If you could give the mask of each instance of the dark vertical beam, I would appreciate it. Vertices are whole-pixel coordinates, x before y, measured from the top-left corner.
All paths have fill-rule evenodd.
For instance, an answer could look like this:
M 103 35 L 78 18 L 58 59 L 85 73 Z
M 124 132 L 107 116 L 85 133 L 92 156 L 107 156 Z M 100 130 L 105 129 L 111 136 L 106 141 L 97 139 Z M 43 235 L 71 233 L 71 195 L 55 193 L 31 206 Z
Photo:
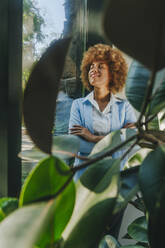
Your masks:
M 22 0 L 1 0 L 0 3 L 0 196 L 17 196 L 19 193 L 21 185 L 21 162 L 17 155 L 21 148 L 21 97 L 22 93 L 21 84 L 22 53 Z

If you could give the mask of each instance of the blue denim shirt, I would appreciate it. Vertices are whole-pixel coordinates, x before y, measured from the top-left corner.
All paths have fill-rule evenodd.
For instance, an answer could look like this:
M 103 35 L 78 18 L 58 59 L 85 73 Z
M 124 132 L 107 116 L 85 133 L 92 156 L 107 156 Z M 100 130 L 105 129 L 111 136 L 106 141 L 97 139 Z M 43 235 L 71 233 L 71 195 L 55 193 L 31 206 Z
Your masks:
M 57 100 L 56 105 L 56 111 L 54 124 L 55 128 L 54 133 L 55 136 L 67 134 L 68 132 L 69 122 L 71 106 L 73 101 L 73 99 L 67 96 L 67 94 L 63 92 L 60 92 L 60 93 Z
M 132 123 L 136 122 L 136 117 L 134 111 L 132 107 L 127 100 L 125 100 L 118 98 L 113 95 L 112 94 L 111 101 L 112 101 L 111 108 L 109 113 L 110 117 L 110 130 L 113 131 L 118 130 L 122 128 L 128 123 Z M 73 101 L 71 109 L 69 125 L 69 128 L 73 127 L 73 125 L 80 125 L 86 128 L 92 133 L 94 133 L 93 128 L 92 109 L 92 105 L 90 101 L 89 101 L 87 97 L 83 97 L 85 98 L 80 98 Z M 84 156 L 88 156 L 93 148 L 95 144 L 96 143 L 86 141 L 86 140 L 80 137 L 79 136 L 80 142 L 80 149 L 78 155 Z M 122 149 L 113 154 L 112 157 L 115 158 L 120 157 L 123 153 Z M 82 160 L 76 158 L 74 164 L 75 166 L 83 162 Z M 77 180 L 84 171 L 85 170 L 83 170 L 77 172 L 76 178 Z M 123 164 L 122 167 L 124 166 Z

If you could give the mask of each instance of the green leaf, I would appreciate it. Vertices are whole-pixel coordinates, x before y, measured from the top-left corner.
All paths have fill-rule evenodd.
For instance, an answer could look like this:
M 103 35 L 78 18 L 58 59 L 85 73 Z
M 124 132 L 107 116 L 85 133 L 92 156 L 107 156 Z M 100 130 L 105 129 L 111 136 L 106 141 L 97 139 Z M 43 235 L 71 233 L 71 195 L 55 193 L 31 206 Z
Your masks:
M 146 158 L 144 160 L 140 168 L 139 175 L 139 185 L 143 195 L 144 201 L 148 211 L 151 213 L 154 211 L 157 197 L 164 183 L 165 168 L 164 164 L 165 158 L 165 146 L 161 146 L 156 149 L 148 154 Z
M 0 221 L 1 221 L 6 217 L 2 209 L 0 207 Z
M 60 136 L 55 136 L 53 137 L 52 154 L 53 155 L 59 158 L 63 159 L 67 159 L 74 156 L 74 154 L 78 152 L 79 150 L 79 140 L 76 136 L 70 135 L 62 135 Z M 35 147 L 30 148 L 32 149 L 25 150 L 20 153 L 20 157 L 27 160 L 39 162 L 38 161 L 46 157 L 45 153 L 44 153 L 37 148 Z
M 161 117 L 160 122 L 163 122 L 165 118 L 165 113 L 163 113 L 163 115 Z
M 157 70 L 163 68 L 165 64 L 164 33 L 164 16 L 165 2 L 158 0 L 156 4 L 154 0 L 146 1 L 147 0 L 141 1 L 124 0 L 126 1 L 118 0 L 110 0 L 105 7 L 104 16 L 104 30 L 107 37 L 113 44 L 127 54 L 139 61 L 143 64 L 150 68 L 154 68 Z M 159 48 L 159 59 L 155 65 L 155 55 L 157 52 L 157 45 Z M 154 26 L 154 32 L 152 31 Z
M 47 199 L 54 198 L 56 193 L 64 186 L 68 179 L 72 177 L 72 174 L 70 173 L 66 175 L 61 175 L 58 171 L 56 167 L 57 166 L 62 170 L 66 172 L 68 168 L 63 161 L 55 157 L 51 156 L 41 161 L 30 173 L 26 180 L 21 192 L 20 197 L 20 203 L 19 201 L 20 206 L 33 202 L 40 201 L 42 199 L 46 200 Z M 42 242 L 47 242 L 51 239 L 50 235 L 52 232 L 52 228 L 54 231 L 54 240 L 59 239 L 63 230 L 68 222 L 71 216 L 74 207 L 75 199 L 75 186 L 72 179 L 71 181 L 65 190 L 61 193 L 59 195 L 56 199 L 56 203 L 54 208 L 55 210 L 54 216 L 52 218 L 52 224 L 45 234 L 42 238 Z
M 57 169 L 58 168 L 66 172 L 70 169 L 69 168 L 63 161 L 55 157 L 51 156 L 46 158 L 39 162 L 37 166 L 31 171 L 24 184 L 22 188 L 19 201 L 19 205 L 21 206 L 30 203 L 45 199 L 49 199 L 55 195 L 58 191 L 66 182 L 71 175 L 71 173 L 68 173 L 68 174 L 64 176 L 59 173 Z
M 138 132 L 134 129 L 126 128 L 128 129 L 124 128 L 110 133 L 107 135 L 102 139 L 98 142 L 96 144 L 92 150 L 89 156 L 101 155 L 102 153 L 114 148 L 120 144 L 121 144 L 121 142 L 126 140 L 137 133 Z M 125 146 L 123 146 L 124 148 L 129 147 L 132 142 L 128 142 Z
M 129 236 L 130 236 L 135 240 L 140 241 L 138 242 L 143 242 L 147 243 L 148 241 L 147 226 L 147 222 L 145 216 L 143 216 L 136 219 L 136 220 L 131 223 L 128 227 L 128 232 Z
M 51 154 L 52 138 L 52 133 L 54 121 L 54 115 L 60 79 L 63 71 L 64 66 L 65 58 L 70 42 L 71 38 L 66 38 L 57 41 L 53 43 L 46 51 L 38 62 L 36 63 L 30 76 L 24 92 L 24 99 L 23 106 L 24 122 L 27 129 L 28 133 L 35 144 L 39 149 L 46 153 Z
M 156 92 L 154 97 L 151 103 L 150 109 L 150 113 L 154 115 L 154 114 L 158 113 L 163 109 L 165 108 L 165 98 L 164 100 L 165 92 L 165 74 L 164 76 L 164 80 L 161 84 L 159 88 Z
M 73 135 L 62 135 L 60 136 L 54 136 L 53 139 L 52 153 L 53 155 L 62 159 L 67 159 L 71 157 L 79 151 L 80 143 L 80 142 L 77 136 Z
M 114 237 L 110 235 L 106 235 L 101 241 L 98 248 L 120 248 L 120 246 L 118 242 Z
M 160 130 L 160 125 L 159 120 L 157 115 L 153 120 L 148 123 L 148 129 L 151 130 Z
M 16 198 L 9 198 L 3 197 L 5 198 L 1 198 L 0 201 L 0 208 L 4 214 L 6 216 L 10 214 L 12 212 L 18 208 L 18 199 Z
M 126 85 L 126 90 L 125 88 L 127 98 L 136 110 L 140 112 L 144 101 L 147 87 L 150 80 L 150 78 L 151 72 L 141 64 L 137 61 L 133 61 L 130 67 L 127 78 Z M 165 91 L 165 80 L 164 82 L 165 74 L 165 70 L 163 69 L 156 74 L 155 83 L 153 89 L 153 96 L 154 94 L 153 100 L 152 100 L 148 110 L 150 115 L 156 114 L 164 108 L 164 98 L 163 98 Z
M 53 241 L 55 242 L 60 240 L 61 236 L 61 235 L 67 224 L 68 223 L 73 211 L 75 202 L 75 197 L 76 193 L 75 190 L 75 186 L 73 182 L 71 182 L 65 189 L 62 193 L 61 192 L 57 198 L 56 196 L 56 203 L 54 209 L 54 214 L 52 217 L 52 221 L 50 225 L 49 225 L 47 229 L 42 236 L 42 237 L 38 243 L 36 244 L 39 244 L 39 247 L 43 247 L 44 248 Z
M 128 203 L 136 194 L 139 190 L 138 181 L 138 176 L 139 166 L 136 166 L 125 170 L 120 173 L 120 188 L 116 204 L 114 210 L 114 214 L 115 214 L 125 207 L 126 207 Z
M 141 154 L 138 152 L 136 153 L 129 159 L 128 164 L 130 166 L 136 163 L 141 164 L 143 159 Z
M 144 99 L 146 93 L 147 85 L 149 82 L 150 74 L 151 74 L 149 70 L 147 69 L 137 61 L 133 61 L 130 67 L 127 78 L 125 91 L 126 95 L 127 98 L 132 105 L 136 110 L 140 112 L 141 110 Z
M 120 248 L 144 248 L 144 246 L 138 245 L 128 245 L 124 246 L 120 246 Z
M 7 248 L 15 247 L 20 248 L 28 248 L 33 247 L 40 237 L 44 232 L 47 227 L 51 222 L 51 219 L 53 215 L 54 211 L 54 200 L 53 202 L 52 200 L 47 203 L 40 203 L 34 204 L 24 207 L 21 208 L 15 211 L 6 218 L 0 223 L 0 247 Z
M 132 239 L 128 234 L 127 232 L 122 238 L 123 239 Z
M 63 234 L 64 241 L 64 247 L 71 248 L 83 248 L 94 247 L 98 243 L 105 228 L 107 224 L 111 218 L 113 209 L 116 199 L 118 191 L 118 181 L 120 160 L 108 159 L 108 158 L 90 166 L 84 173 L 79 180 L 76 185 L 77 190 L 76 203 L 73 213 L 72 217 Z
M 92 150 L 89 156 L 89 157 L 97 154 L 98 155 L 113 148 L 121 143 L 121 131 L 119 130 L 112 132 L 107 135 L 102 139 L 98 142 L 96 144 Z
M 19 153 L 19 157 L 25 160 L 34 162 L 38 162 L 42 159 L 47 157 L 47 155 L 41 151 L 36 147 L 31 147 L 33 148 L 29 149 L 23 151 Z
M 153 212 L 149 216 L 149 226 L 148 230 L 149 234 L 149 238 L 150 244 L 152 248 L 162 247 L 162 245 L 164 242 L 164 234 L 165 224 L 164 219 L 165 221 L 165 215 L 164 211 L 165 207 L 165 183 L 164 183 L 161 188 L 157 195 L 156 204 L 156 206 Z
M 131 204 L 136 208 L 144 213 L 146 212 L 145 205 L 144 207 L 144 202 L 142 197 L 140 197 L 136 199 L 133 201 L 128 202 Z

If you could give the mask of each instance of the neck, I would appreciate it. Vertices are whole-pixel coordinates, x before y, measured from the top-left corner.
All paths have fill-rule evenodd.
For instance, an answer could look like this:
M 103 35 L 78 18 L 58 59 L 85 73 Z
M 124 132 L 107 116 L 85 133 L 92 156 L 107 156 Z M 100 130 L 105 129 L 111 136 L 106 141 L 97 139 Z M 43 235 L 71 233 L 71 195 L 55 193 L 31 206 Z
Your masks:
M 110 98 L 110 94 L 111 96 L 109 89 L 99 88 L 94 88 L 94 99 L 97 101 L 104 101 L 109 102 Z

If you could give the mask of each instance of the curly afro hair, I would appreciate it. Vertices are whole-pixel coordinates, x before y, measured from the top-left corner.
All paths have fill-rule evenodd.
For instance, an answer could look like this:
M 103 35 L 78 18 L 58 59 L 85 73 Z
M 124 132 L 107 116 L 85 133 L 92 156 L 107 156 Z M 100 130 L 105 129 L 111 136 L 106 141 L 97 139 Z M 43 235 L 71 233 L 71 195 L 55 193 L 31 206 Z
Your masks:
M 122 90 L 125 84 L 128 68 L 126 62 L 121 53 L 119 50 L 108 45 L 102 44 L 96 44 L 88 49 L 84 54 L 81 65 L 81 76 L 82 82 L 84 86 L 87 90 L 92 91 L 94 87 L 90 85 L 88 78 L 88 74 L 91 64 L 95 61 L 103 61 L 107 63 L 109 67 L 109 69 L 111 76 L 111 81 L 109 82 L 109 86 L 110 92 L 114 93 L 114 94 Z

